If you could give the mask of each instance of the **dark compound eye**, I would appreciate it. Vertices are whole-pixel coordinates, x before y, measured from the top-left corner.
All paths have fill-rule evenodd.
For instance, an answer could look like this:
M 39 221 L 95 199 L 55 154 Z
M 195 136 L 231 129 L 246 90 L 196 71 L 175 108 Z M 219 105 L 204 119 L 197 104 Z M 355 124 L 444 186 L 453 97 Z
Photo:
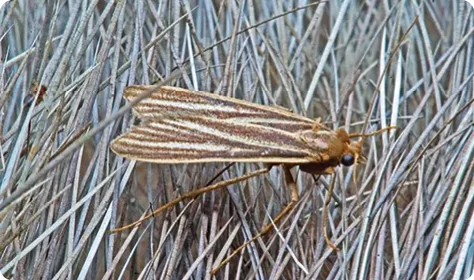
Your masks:
M 343 164 L 345 166 L 350 166 L 354 164 L 354 156 L 350 154 L 347 154 L 343 156 L 341 160 L 341 164 Z

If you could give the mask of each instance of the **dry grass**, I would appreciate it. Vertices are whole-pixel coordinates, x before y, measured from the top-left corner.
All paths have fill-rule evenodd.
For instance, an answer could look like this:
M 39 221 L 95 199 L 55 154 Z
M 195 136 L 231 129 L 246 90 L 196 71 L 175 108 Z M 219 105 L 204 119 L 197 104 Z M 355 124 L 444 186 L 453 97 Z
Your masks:
M 66 1 L 13 0 L 0 10 L 1 49 L 0 104 L 1 111 L 0 270 L 9 279 L 210 279 L 209 272 L 222 258 L 259 231 L 289 201 L 289 191 L 285 186 L 280 169 L 274 168 L 270 173 L 181 204 L 140 227 L 111 236 L 107 231 L 135 220 L 186 191 L 204 186 L 225 165 L 215 164 L 166 166 L 131 162 L 113 155 L 107 144 L 135 121 L 121 94 L 128 84 L 150 84 L 159 80 L 186 88 L 205 90 L 263 104 L 282 106 L 311 117 L 321 117 L 331 127 L 345 126 L 351 132 L 361 131 L 364 121 L 369 119 L 368 132 L 389 125 L 398 125 L 398 130 L 365 140 L 366 164 L 357 166 L 356 182 L 353 175 L 355 168 L 339 168 L 335 176 L 314 177 L 296 172 L 302 199 L 286 221 L 276 225 L 277 229 L 253 244 L 217 274 L 219 279 L 435 279 L 465 279 L 472 273 L 474 221 L 472 214 L 474 195 L 473 73 L 474 31 L 473 8 L 463 1 L 330 1 L 306 7 L 311 1 L 224 1 L 199 0 L 195 1 Z M 329 235 L 341 250 L 335 253 L 323 240 L 322 211 L 327 188 L 334 179 L 336 194 L 330 206 Z M 259 164 L 238 164 L 217 179 L 230 178 L 258 168 Z M 35 102 L 30 92 L 34 81 L 48 88 L 42 102 Z

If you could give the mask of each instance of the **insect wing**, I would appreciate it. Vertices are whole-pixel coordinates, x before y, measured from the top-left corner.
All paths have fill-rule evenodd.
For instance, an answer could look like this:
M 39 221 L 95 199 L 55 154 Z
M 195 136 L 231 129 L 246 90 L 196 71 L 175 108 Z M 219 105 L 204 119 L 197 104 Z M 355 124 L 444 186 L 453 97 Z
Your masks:
M 135 160 L 158 163 L 222 162 L 247 162 L 292 163 L 298 164 L 321 161 L 321 155 L 329 148 L 324 142 L 319 145 L 309 144 L 303 139 L 302 134 L 313 134 L 314 121 L 286 110 L 269 106 L 265 106 L 205 92 L 201 92 L 172 87 L 162 87 L 153 91 L 150 97 L 143 100 L 134 106 L 134 111 L 143 122 L 138 126 L 115 140 L 111 146 L 113 151 L 121 156 Z M 127 100 L 131 101 L 146 91 L 152 90 L 153 86 L 130 86 L 125 90 L 124 95 Z M 321 133 L 331 132 L 320 124 Z
M 308 118 L 293 113 L 287 110 L 269 106 L 265 106 L 237 99 L 222 96 L 206 92 L 194 91 L 173 87 L 162 87 L 152 92 L 150 97 L 143 100 L 134 106 L 134 111 L 141 119 L 150 120 L 166 117 L 207 116 L 208 118 L 225 119 L 237 123 L 260 124 L 266 126 L 274 126 L 286 131 L 292 132 L 304 129 L 310 129 L 314 121 Z M 127 100 L 131 101 L 144 92 L 153 88 L 153 86 L 130 86 L 125 89 L 124 95 Z
M 142 161 L 158 163 L 222 162 L 257 162 L 280 163 L 305 163 L 314 161 L 314 149 L 302 141 L 297 133 L 293 133 L 259 124 L 240 123 L 226 120 L 203 117 L 181 117 L 179 118 L 163 118 L 149 121 L 134 128 L 114 141 L 111 146 L 113 151 L 123 157 Z

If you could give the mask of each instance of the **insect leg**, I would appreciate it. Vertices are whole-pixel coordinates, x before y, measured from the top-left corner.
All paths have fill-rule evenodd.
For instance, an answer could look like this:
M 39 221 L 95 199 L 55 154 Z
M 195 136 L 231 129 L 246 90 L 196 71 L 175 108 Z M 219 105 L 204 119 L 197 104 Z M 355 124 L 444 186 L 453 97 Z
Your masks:
M 259 175 L 267 173 L 273 166 L 269 166 L 264 168 L 251 172 L 241 176 L 224 181 L 217 183 L 213 185 L 202 188 L 186 193 L 179 197 L 175 199 L 160 207 L 150 214 L 147 215 L 139 220 L 135 222 L 122 227 L 110 230 L 110 233 L 116 233 L 135 226 L 140 224 L 144 221 L 158 214 L 182 201 L 186 199 L 193 199 L 202 194 L 208 192 L 216 190 L 251 178 Z
M 328 246 L 332 248 L 333 250 L 338 251 L 340 250 L 330 239 L 328 236 L 327 231 L 328 216 L 329 206 L 333 192 L 333 190 L 335 182 L 334 177 L 333 178 L 329 186 L 325 201 L 323 216 L 323 234 L 326 242 Z
M 291 200 L 287 206 L 274 218 L 274 222 L 267 225 L 255 236 L 232 252 L 232 254 L 219 264 L 216 268 L 211 271 L 211 274 L 215 274 L 218 270 L 227 264 L 232 258 L 238 254 L 245 248 L 250 244 L 273 229 L 273 224 L 276 224 L 292 210 L 296 204 L 299 199 L 298 190 L 296 184 L 288 166 L 284 165 L 283 164 L 283 168 L 285 176 L 285 181 L 287 186 L 290 187 L 291 193 Z

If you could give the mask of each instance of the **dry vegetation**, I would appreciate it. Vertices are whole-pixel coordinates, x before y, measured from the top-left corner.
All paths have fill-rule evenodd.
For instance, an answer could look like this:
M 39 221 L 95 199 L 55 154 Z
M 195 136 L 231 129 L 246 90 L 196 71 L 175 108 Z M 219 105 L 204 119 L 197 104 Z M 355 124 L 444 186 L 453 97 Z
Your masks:
M 111 235 L 109 230 L 128 223 L 185 192 L 206 185 L 226 164 L 158 165 L 134 162 L 115 156 L 108 147 L 111 140 L 137 122 L 121 95 L 126 85 L 161 82 L 186 88 L 204 90 L 272 106 L 282 106 L 312 118 L 320 117 L 331 128 L 344 127 L 352 132 L 360 131 L 367 118 L 369 132 L 393 124 L 399 129 L 366 140 L 363 147 L 368 162 L 349 168 L 338 168 L 336 175 L 316 178 L 294 170 L 300 191 L 300 201 L 292 213 L 273 231 L 248 247 L 217 273 L 217 279 L 465 279 L 472 273 L 474 221 L 471 217 L 474 198 L 473 178 L 474 174 L 473 93 L 474 16 L 472 7 L 463 1 L 377 1 L 330 0 L 319 4 L 307 0 L 295 1 L 165 1 L 137 0 L 129 1 L 13 0 L 0 9 L 1 58 L 0 65 L 1 182 L 0 193 L 0 271 L 10 279 L 210 279 L 209 270 L 268 223 L 290 201 L 280 168 L 274 168 L 270 173 L 178 205 L 134 229 Z M 323 239 L 322 212 L 327 188 L 334 179 L 335 193 L 329 208 L 329 235 L 340 251 L 333 251 Z M 215 180 L 220 181 L 262 167 L 259 163 L 234 165 Z

